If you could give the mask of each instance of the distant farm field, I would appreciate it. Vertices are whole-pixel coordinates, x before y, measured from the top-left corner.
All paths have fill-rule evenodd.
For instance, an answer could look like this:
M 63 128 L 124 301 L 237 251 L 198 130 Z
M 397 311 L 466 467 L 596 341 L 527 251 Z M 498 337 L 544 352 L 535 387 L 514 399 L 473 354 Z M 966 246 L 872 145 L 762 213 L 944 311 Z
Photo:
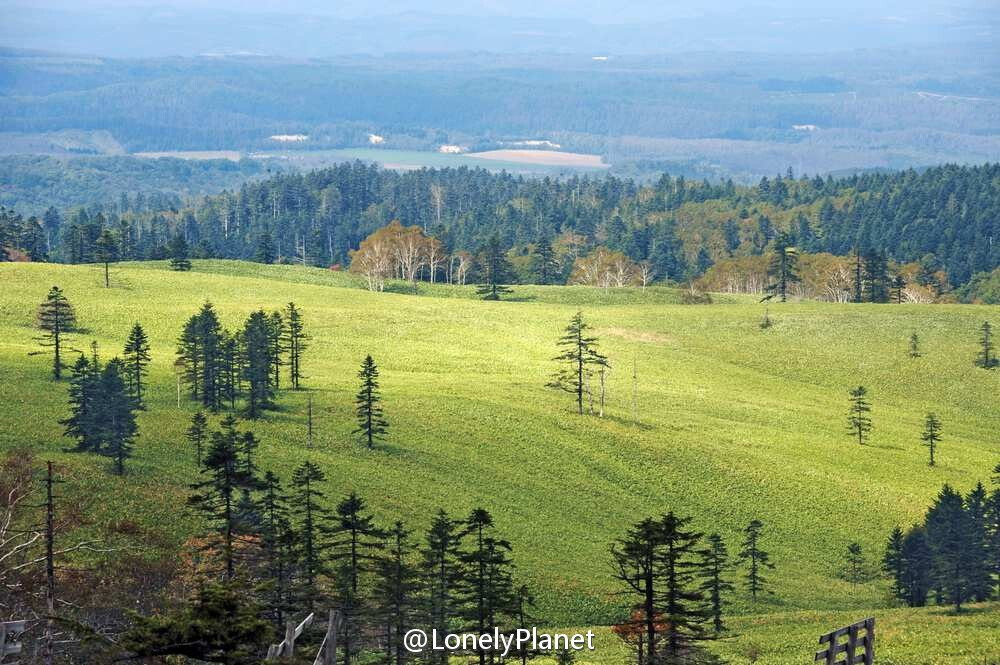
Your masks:
M 251 426 L 261 438 L 260 465 L 286 478 L 307 458 L 324 468 L 331 502 L 353 490 L 362 494 L 382 524 L 399 518 L 421 531 L 439 506 L 461 517 L 480 504 L 493 512 L 499 533 L 512 542 L 520 578 L 537 591 L 539 620 L 554 625 L 605 625 L 623 616 L 625 602 L 613 580 L 608 546 L 631 522 L 671 510 L 694 518 L 695 529 L 719 532 L 735 553 L 747 522 L 760 518 L 776 570 L 770 574 L 773 593 L 754 602 L 741 586 L 731 599 L 741 635 L 720 648 L 735 655 L 757 634 L 767 663 L 812 662 L 792 649 L 831 622 L 883 614 L 891 604 L 887 584 L 876 576 L 856 587 L 843 579 L 844 552 L 851 541 L 860 542 L 873 574 L 889 529 L 917 522 L 944 482 L 966 492 L 1000 460 L 1000 373 L 974 368 L 978 325 L 989 319 L 1000 328 L 1000 308 L 987 306 L 771 304 L 772 328 L 760 329 L 760 305 L 734 296 L 709 305 L 681 305 L 678 292 L 668 288 L 605 290 L 576 287 L 515 287 L 516 303 L 476 301 L 471 288 L 391 286 L 394 292 L 370 293 L 353 276 L 319 269 L 197 260 L 193 273 L 170 272 L 163 262 L 112 266 L 112 288 L 104 289 L 99 267 L 0 263 L 0 449 L 25 448 L 74 470 L 67 488 L 92 499 L 97 523 L 127 513 L 173 548 L 199 527 L 193 516 L 177 514 L 196 469 L 183 433 L 197 405 L 186 399 L 177 405 L 174 352 L 180 326 L 206 299 L 214 303 L 225 326 L 235 328 L 255 308 L 276 309 L 295 300 L 312 338 L 305 359 L 305 390 L 280 392 L 279 409 Z M 105 459 L 70 454 L 58 420 L 66 416 L 66 384 L 51 381 L 47 356 L 35 356 L 34 309 L 54 283 L 63 287 L 86 331 L 72 337 L 77 349 L 96 339 L 105 358 L 117 354 L 132 323 L 141 321 L 152 340 L 149 409 L 139 414 L 140 435 L 125 478 L 110 476 Z M 611 363 L 606 418 L 576 415 L 567 395 L 546 388 L 562 328 L 582 308 Z M 950 631 L 961 631 L 966 656 L 1000 658 L 1000 648 L 984 626 L 1000 624 L 1000 610 L 988 605 L 956 623 L 937 619 L 944 612 L 936 607 L 892 625 L 884 646 L 948 643 Z M 351 435 L 357 367 L 368 352 L 380 365 L 390 436 L 385 444 L 369 452 Z M 861 383 L 868 387 L 875 430 L 870 445 L 861 447 L 845 433 L 848 389 Z M 936 467 L 928 467 L 919 432 L 928 411 L 935 411 L 945 425 Z M 822 612 L 814 622 L 796 614 L 794 640 L 771 644 L 787 613 Z M 305 448 L 307 399 L 316 404 L 315 448 Z M 920 335 L 923 357 L 909 359 L 906 346 L 913 331 Z M 885 660 L 894 663 L 945 663 L 931 652 L 927 658 Z
M 555 166 L 565 166 L 599 168 L 608 168 L 608 164 L 603 163 L 600 155 L 546 150 L 535 150 L 524 149 L 520 150 L 497 150 L 469 153 L 470 158 L 506 161 Z

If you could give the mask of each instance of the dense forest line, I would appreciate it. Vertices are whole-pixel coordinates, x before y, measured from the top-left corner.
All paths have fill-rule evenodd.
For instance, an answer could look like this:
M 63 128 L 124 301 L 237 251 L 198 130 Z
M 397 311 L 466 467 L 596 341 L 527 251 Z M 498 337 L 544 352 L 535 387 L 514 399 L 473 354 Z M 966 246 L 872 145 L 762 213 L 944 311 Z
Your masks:
M 777 238 L 803 252 L 844 255 L 874 251 L 899 264 L 918 263 L 925 273 L 941 273 L 948 281 L 939 288 L 957 287 L 1000 266 L 997 220 L 1000 216 L 1000 163 L 973 167 L 947 165 L 922 171 L 858 175 L 841 179 L 784 175 L 762 179 L 755 187 L 687 181 L 665 175 L 647 187 L 620 178 L 531 179 L 470 169 L 423 170 L 400 173 L 357 162 L 303 174 L 281 175 L 179 207 L 124 193 L 116 203 L 71 211 L 48 210 L 39 220 L 23 220 L 8 211 L 4 222 L 7 245 L 30 257 L 76 263 L 100 260 L 99 239 L 105 229 L 114 233 L 114 245 L 105 249 L 117 260 L 166 259 L 168 242 L 179 233 L 192 249 L 192 256 L 268 260 L 343 267 L 364 238 L 394 220 L 420 228 L 441 241 L 445 255 L 478 251 L 495 234 L 514 265 L 528 265 L 539 242 L 557 240 L 571 256 L 554 282 L 567 280 L 576 258 L 599 246 L 622 253 L 635 262 L 649 262 L 655 279 L 682 282 L 701 276 L 717 263 L 771 253 Z M 516 277 L 529 282 L 530 270 L 521 270 Z

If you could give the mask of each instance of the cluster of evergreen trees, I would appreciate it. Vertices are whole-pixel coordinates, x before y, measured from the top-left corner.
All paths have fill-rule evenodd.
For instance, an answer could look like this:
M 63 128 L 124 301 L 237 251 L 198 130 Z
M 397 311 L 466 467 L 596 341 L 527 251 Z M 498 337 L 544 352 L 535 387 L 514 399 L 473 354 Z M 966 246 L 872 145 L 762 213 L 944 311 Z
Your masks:
M 615 633 L 636 650 L 638 665 L 663 665 L 711 663 L 721 662 L 700 646 L 705 640 L 714 639 L 724 630 L 723 613 L 734 587 L 728 576 L 734 566 L 722 537 L 715 532 L 707 537 L 691 528 L 691 519 L 669 512 L 659 518 L 647 518 L 631 527 L 625 536 L 611 546 L 617 579 L 621 582 L 626 595 L 635 599 L 628 619 L 614 627 Z M 774 568 L 769 555 L 761 546 L 763 523 L 754 519 L 746 528 L 738 560 L 745 568 L 745 585 L 755 601 L 759 594 L 767 592 L 766 571 Z
M 282 630 L 287 618 L 299 619 L 308 611 L 336 608 L 342 613 L 342 662 L 351 663 L 364 652 L 384 652 L 386 662 L 399 664 L 411 658 L 401 642 L 405 631 L 415 627 L 435 628 L 443 632 L 509 630 L 523 625 L 531 596 L 526 587 L 516 585 L 510 543 L 497 534 L 492 514 L 479 507 L 461 520 L 439 510 L 421 539 L 415 538 L 402 522 L 380 526 L 362 498 L 353 492 L 330 508 L 326 476 L 319 466 L 308 460 L 295 469 L 286 486 L 275 473 L 258 468 L 256 452 L 260 442 L 251 431 L 241 431 L 230 414 L 209 434 L 204 416 L 197 416 L 191 425 L 207 445 L 200 463 L 199 480 L 191 485 L 190 506 L 204 518 L 208 531 L 201 547 L 213 577 L 238 588 L 262 608 L 266 617 Z M 449 654 L 437 653 L 435 661 L 446 664 Z M 481 663 L 493 657 L 485 652 L 477 654 Z
M 964 497 L 959 492 L 947 485 L 943 487 L 922 522 L 905 531 L 897 526 L 889 536 L 883 559 L 884 570 L 890 577 L 894 594 L 902 602 L 912 606 L 923 606 L 930 602 L 952 605 L 959 612 L 967 602 L 981 602 L 1000 595 L 1000 464 L 997 464 L 994 481 L 998 487 L 990 492 L 980 483 Z
M 930 274 L 942 269 L 955 287 L 1000 265 L 1000 250 L 995 219 L 1000 219 L 1000 197 L 994 185 L 1000 165 L 936 167 L 919 172 L 858 175 L 843 179 L 776 176 L 749 188 L 728 183 L 691 182 L 665 175 L 648 187 L 617 178 L 534 179 L 470 169 L 423 170 L 399 173 L 356 162 L 305 174 L 283 175 L 202 200 L 192 207 L 153 209 L 114 205 L 62 215 L 51 209 L 40 223 L 55 257 L 73 263 L 97 261 L 97 240 L 104 228 L 116 231 L 118 257 L 125 259 L 168 258 L 168 242 L 179 233 L 192 248 L 193 256 L 296 261 L 318 265 L 347 264 L 349 252 L 371 233 L 396 219 L 433 233 L 448 254 L 485 247 L 495 232 L 503 250 L 517 256 L 566 233 L 581 240 L 583 253 L 599 245 L 625 253 L 633 262 L 648 262 L 659 279 L 682 280 L 703 273 L 714 261 L 733 256 L 763 255 L 770 247 L 792 244 L 801 252 L 859 253 L 864 273 L 859 299 L 883 300 L 892 287 L 884 270 L 885 261 L 920 262 Z M 565 282 L 572 263 L 555 266 L 540 253 L 536 271 L 521 278 Z
M 26 219 L 12 210 L 0 206 L 0 263 L 24 257 L 32 261 L 47 261 L 49 247 L 44 230 L 39 219 L 33 216 Z
M 207 302 L 185 324 L 178 342 L 177 361 L 192 397 L 214 412 L 226 406 L 234 410 L 238 399 L 244 399 L 246 413 L 251 418 L 258 418 L 264 410 L 272 407 L 276 391 L 280 388 L 283 367 L 288 367 L 288 381 L 293 389 L 299 389 L 302 377 L 302 355 L 306 348 L 306 336 L 300 312 L 292 302 L 281 312 L 266 313 L 262 310 L 252 313 L 238 332 L 231 333 L 223 329 L 213 305 Z

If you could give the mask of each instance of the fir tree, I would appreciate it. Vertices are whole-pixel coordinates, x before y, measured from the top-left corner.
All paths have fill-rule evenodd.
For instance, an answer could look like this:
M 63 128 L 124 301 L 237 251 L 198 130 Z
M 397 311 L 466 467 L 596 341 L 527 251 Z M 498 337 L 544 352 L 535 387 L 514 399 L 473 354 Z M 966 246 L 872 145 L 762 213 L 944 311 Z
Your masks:
M 933 554 L 929 545 L 925 528 L 921 526 L 916 526 L 905 534 L 902 545 L 902 586 L 904 600 L 911 606 L 924 606 L 926 602 L 933 583 Z
M 106 289 L 110 286 L 110 263 L 115 262 L 118 258 L 118 253 L 119 245 L 114 233 L 109 229 L 104 229 L 100 234 L 94 243 L 95 251 L 94 257 L 97 262 L 103 264 L 104 270 L 104 280 Z
M 136 322 L 131 330 L 124 348 L 124 370 L 129 394 L 139 409 L 143 409 L 143 382 L 150 359 L 148 338 L 141 324 Z
M 242 338 L 244 367 L 242 374 L 247 383 L 246 413 L 249 418 L 254 419 L 259 417 L 264 409 L 269 408 L 272 404 L 274 394 L 272 381 L 273 377 L 272 371 L 273 365 L 271 338 L 271 327 L 264 312 L 260 310 L 251 314 L 244 326 Z
M 289 377 L 292 388 L 296 390 L 300 389 L 300 382 L 303 377 L 301 368 L 302 354 L 306 350 L 308 337 L 305 333 L 301 313 L 293 302 L 289 302 L 285 311 L 284 346 L 288 352 Z
M 955 606 L 955 612 L 960 612 L 963 604 L 970 599 L 977 557 L 974 545 L 974 533 L 972 520 L 964 505 L 961 495 L 945 485 L 927 514 L 926 521 L 927 540 L 933 557 L 932 573 L 935 587 L 941 590 L 942 597 Z
M 204 412 L 198 411 L 192 417 L 191 424 L 185 433 L 187 439 L 192 445 L 195 451 L 196 465 L 200 468 L 202 464 L 204 443 L 208 434 L 208 422 Z
M 319 467 L 307 460 L 293 472 L 289 502 L 296 545 L 295 553 L 298 572 L 298 581 L 295 586 L 294 596 L 298 602 L 304 602 L 310 610 L 322 596 L 319 587 L 319 580 L 328 575 L 329 571 L 326 561 L 326 556 L 330 546 L 328 522 L 331 516 L 324 506 L 324 494 L 321 486 L 326 480 L 325 475 Z
M 919 345 L 919 339 L 917 333 L 913 332 L 910 337 L 909 346 L 909 357 L 916 358 L 921 356 Z
M 223 331 L 217 315 L 211 303 L 207 301 L 199 311 L 186 322 L 179 340 L 177 354 L 179 364 L 183 367 L 184 377 L 190 387 L 192 396 L 214 412 L 221 407 L 221 346 L 223 339 Z
M 856 587 L 859 584 L 864 581 L 865 569 L 865 562 L 862 548 L 860 544 L 856 542 L 852 542 L 847 548 L 845 560 L 846 560 L 845 576 L 846 580 Z
M 779 233 L 774 242 L 774 251 L 769 263 L 768 274 L 772 281 L 768 288 L 769 292 L 779 294 L 781 302 L 785 302 L 787 298 L 787 291 L 790 284 L 800 281 L 797 268 L 798 258 L 798 251 L 793 245 L 793 240 L 787 233 Z
M 260 532 L 263 569 L 263 575 L 268 581 L 266 592 L 270 615 L 275 626 L 280 629 L 284 628 L 285 617 L 294 611 L 291 583 L 294 560 L 293 555 L 294 540 L 288 511 L 287 498 L 283 491 L 279 478 L 269 470 L 263 478 L 263 494 L 261 502 L 262 519 Z
M 903 546 L 904 536 L 902 529 L 897 525 L 890 534 L 882 560 L 882 569 L 891 578 L 893 595 L 900 600 L 907 600 L 905 591 Z
M 976 366 L 986 369 L 991 369 L 1000 365 L 1000 359 L 998 359 L 994 351 L 994 345 L 992 339 L 992 329 L 990 323 L 987 321 L 981 325 L 980 344 L 980 350 L 977 356 L 976 362 Z
M 892 282 L 892 286 L 894 293 L 896 304 L 902 304 L 904 296 L 904 290 L 907 284 L 906 279 L 900 274 L 895 277 Z
M 774 569 L 774 565 L 770 561 L 769 553 L 761 549 L 760 542 L 763 525 L 761 521 L 753 519 L 745 530 L 746 537 L 742 544 L 742 548 L 739 554 L 740 560 L 748 564 L 748 569 L 746 575 L 746 585 L 755 601 L 758 594 L 766 588 L 767 581 L 763 574 L 763 570 Z
M 990 598 L 992 586 L 992 570 L 989 546 L 990 542 L 989 507 L 989 499 L 985 488 L 981 483 L 977 483 L 976 487 L 965 497 L 965 506 L 970 522 L 970 545 L 971 555 L 969 594 L 973 601 L 982 602 Z
M 661 615 L 666 625 L 662 642 L 662 662 L 666 665 L 699 662 L 698 641 L 705 638 L 703 624 L 707 617 L 702 607 L 703 597 L 695 585 L 695 578 L 699 565 L 697 555 L 701 534 L 687 529 L 692 518 L 679 518 L 671 512 L 662 518 L 660 525 L 660 549 L 658 557 L 663 583 Z
M 280 383 L 281 367 L 286 364 L 282 356 L 287 350 L 284 343 L 284 331 L 285 327 L 281 313 L 276 311 L 267 316 L 268 334 L 268 345 L 270 350 L 272 373 L 272 383 L 274 390 L 280 389 Z
M 266 264 L 273 264 L 276 258 L 276 254 L 273 239 L 270 232 L 266 231 L 259 235 L 256 249 L 254 257 L 255 261 Z
M 494 527 L 492 516 L 484 508 L 476 508 L 465 521 L 465 529 L 470 541 L 470 548 L 459 557 L 464 569 L 461 594 L 463 598 L 465 626 L 468 630 L 481 634 L 493 632 L 499 618 L 511 614 L 514 598 L 513 580 L 510 570 L 512 564 L 507 555 L 512 548 L 507 541 L 494 538 L 490 534 Z M 488 653 L 480 648 L 476 653 L 480 665 L 486 663 Z
M 563 367 L 546 386 L 568 392 L 575 396 L 579 415 L 583 414 L 584 396 L 587 392 L 587 379 L 592 366 L 600 369 L 609 367 L 608 359 L 596 350 L 597 339 L 588 335 L 589 325 L 584 321 L 582 312 L 577 312 L 572 318 L 563 335 L 556 344 L 564 350 L 554 360 L 563 364 Z
M 102 444 L 101 452 L 114 460 L 115 474 L 124 475 L 124 463 L 131 455 L 133 442 L 138 430 L 135 418 L 135 402 L 128 393 L 123 376 L 124 366 L 121 360 L 114 358 L 101 371 L 99 391 L 100 404 L 98 425 Z
M 387 545 L 385 553 L 376 561 L 376 580 L 373 590 L 373 597 L 377 602 L 376 612 L 385 629 L 386 665 L 402 665 L 410 657 L 403 641 L 404 634 L 416 622 L 419 608 L 419 595 L 421 587 L 418 569 L 413 561 L 414 550 L 409 538 L 409 533 L 398 520 L 387 535 Z
M 534 273 L 539 284 L 552 284 L 558 273 L 558 266 L 549 236 L 547 234 L 543 234 L 536 243 L 533 264 Z
M 723 609 L 727 603 L 724 596 L 733 590 L 733 585 L 727 580 L 725 576 L 730 566 L 727 549 L 721 535 L 714 533 L 708 536 L 708 547 L 702 551 L 702 558 L 701 575 L 703 580 L 700 587 L 709 604 L 709 614 L 716 632 L 720 632 L 725 629 L 722 617 Z
M 349 665 L 360 643 L 359 623 L 368 608 L 362 592 L 364 578 L 372 572 L 383 548 L 385 534 L 375 525 L 372 517 L 368 514 L 365 502 L 354 492 L 338 503 L 330 532 L 332 537 L 330 555 L 334 565 L 338 596 L 343 619 L 344 651 L 344 664 Z
M 890 280 L 888 270 L 886 254 L 871 250 L 864 254 L 864 287 L 870 302 L 877 303 L 884 303 L 889 301 L 889 288 Z
M 190 271 L 192 266 L 190 259 L 190 252 L 188 244 L 183 234 L 178 232 L 171 240 L 168 244 L 167 249 L 170 259 L 169 264 L 171 269 L 175 271 Z
M 921 436 L 923 443 L 929 450 L 929 466 L 935 466 L 935 453 L 938 445 L 941 440 L 941 422 L 934 413 L 928 413 L 926 417 L 924 430 Z
M 451 519 L 442 509 L 436 514 L 426 535 L 426 543 L 421 552 L 421 566 L 425 581 L 427 607 L 426 611 L 429 627 L 442 633 L 447 631 L 458 614 L 457 599 L 458 587 L 462 577 L 462 570 L 460 561 L 462 540 L 465 534 L 461 528 L 461 523 Z M 439 665 L 447 665 L 450 654 L 446 649 L 431 654 L 430 661 Z
M 76 325 L 74 309 L 58 286 L 52 286 L 44 302 L 39 305 L 37 312 L 37 325 L 43 332 L 40 344 L 44 347 L 51 347 L 53 351 L 53 376 L 57 381 L 61 378 L 63 366 L 62 359 L 62 354 L 66 339 L 66 335 L 74 330 Z
M 68 393 L 71 415 L 59 423 L 65 426 L 64 435 L 77 440 L 76 452 L 99 452 L 101 444 L 98 425 L 100 404 L 99 366 L 81 353 L 73 367 Z
M 381 440 L 387 432 L 388 424 L 383 415 L 379 381 L 379 371 L 371 355 L 367 355 L 357 376 L 361 381 L 361 386 L 355 400 L 358 426 L 352 433 L 361 434 L 369 449 L 374 448 L 375 440 Z
M 871 410 L 870 404 L 867 400 L 867 391 L 863 386 L 859 386 L 855 389 L 850 390 L 850 405 L 848 419 L 848 430 L 852 437 L 856 437 L 859 445 L 864 445 L 867 440 L 872 428 L 872 423 L 869 414 Z
M 511 289 L 505 285 L 512 281 L 510 266 L 500 244 L 500 236 L 494 233 L 480 253 L 480 267 L 483 281 L 477 286 L 477 293 L 485 300 L 501 300 L 502 296 L 511 293 Z

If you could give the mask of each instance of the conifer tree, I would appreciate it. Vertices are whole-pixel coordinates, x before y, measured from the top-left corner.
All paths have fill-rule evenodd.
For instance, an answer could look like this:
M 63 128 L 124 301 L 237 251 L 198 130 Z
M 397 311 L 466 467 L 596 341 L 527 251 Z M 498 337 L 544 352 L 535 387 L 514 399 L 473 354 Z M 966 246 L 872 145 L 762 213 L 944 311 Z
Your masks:
M 555 258 L 555 254 L 548 233 L 542 235 L 536 244 L 533 264 L 536 278 L 539 284 L 552 284 L 558 273 L 558 265 Z
M 104 229 L 97 238 L 94 244 L 95 252 L 94 256 L 96 261 L 103 264 L 104 268 L 104 277 L 105 287 L 109 289 L 110 283 L 110 263 L 115 262 L 118 258 L 118 241 L 113 232 L 109 229 Z
M 53 351 L 53 376 L 56 380 L 60 380 L 63 367 L 62 354 L 67 334 L 75 330 L 76 322 L 74 309 L 58 286 L 52 286 L 44 302 L 39 305 L 37 312 L 37 327 L 44 331 L 40 342 L 43 347 L 51 347 Z
M 357 376 L 361 381 L 361 385 L 356 397 L 356 414 L 359 426 L 352 433 L 361 434 L 369 449 L 374 448 L 374 442 L 383 438 L 388 428 L 388 423 L 383 416 L 379 380 L 379 371 L 371 355 L 367 355 Z
M 848 430 L 852 437 L 856 437 L 859 445 L 864 445 L 867 440 L 872 427 L 872 423 L 869 414 L 871 410 L 870 404 L 867 400 L 867 391 L 864 386 L 858 386 L 857 388 L 850 390 L 850 406 L 848 418 Z
M 148 338 L 141 324 L 136 322 L 131 330 L 124 348 L 124 370 L 129 394 L 139 409 L 143 409 L 143 380 L 147 372 L 147 368 L 150 361 Z
M 206 548 L 209 554 L 219 559 L 222 575 L 227 582 L 235 579 L 239 554 L 237 546 L 247 531 L 241 519 L 241 511 L 238 504 L 245 488 L 258 488 L 258 480 L 246 474 L 240 461 L 241 433 L 237 430 L 235 418 L 230 414 L 221 423 L 221 429 L 211 433 L 211 442 L 201 471 L 202 479 L 191 485 L 192 494 L 188 497 L 188 505 L 202 514 L 208 522 L 215 541 Z
M 895 293 L 894 294 L 896 304 L 902 304 L 904 295 L 904 290 L 907 284 L 906 280 L 901 274 L 896 276 L 892 282 L 892 287 Z
M 681 518 L 671 512 L 662 518 L 660 525 L 661 545 L 659 555 L 663 588 L 661 614 L 665 627 L 662 644 L 662 662 L 666 665 L 699 662 L 701 654 L 697 643 L 705 638 L 703 623 L 708 617 L 702 606 L 704 598 L 695 585 L 696 576 L 699 566 L 697 553 L 702 534 L 686 529 L 692 518 Z
M 746 575 L 746 585 L 753 599 L 756 600 L 758 593 L 766 589 L 767 581 L 763 574 L 763 570 L 774 569 L 774 565 L 770 561 L 769 553 L 761 549 L 760 542 L 763 525 L 761 521 L 754 519 L 749 524 L 745 530 L 746 537 L 742 544 L 742 548 L 739 554 L 740 560 L 748 564 L 748 569 Z
M 179 363 L 183 366 L 184 376 L 190 388 L 192 396 L 214 412 L 221 407 L 221 389 L 222 379 L 221 346 L 223 339 L 223 331 L 217 315 L 211 303 L 207 301 L 197 313 L 186 322 L 179 340 L 177 354 Z
M 909 357 L 916 358 L 921 356 L 919 345 L 919 338 L 916 332 L 913 332 L 910 337 L 909 346 Z
M 925 426 L 921 437 L 923 441 L 923 445 L 927 447 L 929 451 L 929 466 L 935 466 L 935 453 L 938 445 L 941 440 L 941 422 L 934 413 L 928 413 L 925 420 Z
M 293 302 L 289 302 L 285 311 L 284 345 L 288 352 L 289 377 L 292 388 L 296 390 L 300 389 L 300 381 L 303 377 L 301 369 L 302 354 L 306 350 L 308 337 L 305 333 L 301 313 Z
M 480 267 L 482 275 L 482 281 L 477 287 L 477 293 L 485 300 L 501 300 L 502 296 L 511 293 L 511 289 L 505 285 L 512 281 L 510 266 L 500 244 L 499 234 L 493 234 L 480 253 Z
M 623 538 L 612 544 L 611 554 L 615 563 L 616 579 L 624 584 L 628 593 L 637 597 L 629 620 L 623 624 L 627 632 L 637 634 L 639 652 L 647 654 L 648 662 L 654 662 L 659 649 L 659 640 L 662 630 L 662 619 L 660 612 L 661 585 L 659 551 L 661 541 L 659 523 L 649 517 L 629 528 Z
M 291 586 L 294 540 L 288 510 L 287 499 L 278 477 L 268 470 L 263 478 L 263 494 L 261 502 L 262 521 L 260 530 L 264 577 L 268 580 L 267 593 L 269 612 L 276 628 L 283 629 L 286 616 L 294 611 Z
M 204 412 L 199 410 L 192 417 L 191 424 L 186 431 L 186 438 L 192 445 L 195 451 L 196 465 L 200 468 L 202 464 L 204 443 L 208 434 L 208 422 Z
M 273 365 L 271 338 L 271 329 L 264 311 L 260 310 L 251 314 L 244 327 L 242 337 L 244 367 L 243 368 L 243 378 L 247 381 L 246 410 L 247 416 L 252 419 L 259 418 L 263 410 L 271 406 L 274 394 L 272 369 Z
M 376 563 L 376 580 L 373 590 L 373 597 L 377 603 L 376 611 L 385 629 L 386 665 L 402 665 L 410 657 L 403 641 L 404 634 L 416 622 L 419 608 L 419 595 L 421 588 L 418 569 L 413 561 L 414 549 L 409 539 L 410 533 L 399 520 L 388 533 L 386 550 Z
M 286 364 L 282 356 L 287 350 L 284 343 L 284 330 L 285 328 L 281 312 L 275 311 L 267 315 L 268 333 L 268 343 L 270 350 L 272 370 L 272 385 L 275 390 L 280 389 L 280 381 L 281 367 Z
M 458 615 L 458 587 L 462 578 L 461 555 L 461 544 L 465 534 L 459 521 L 451 519 L 445 511 L 440 510 L 435 516 L 427 533 L 425 546 L 421 549 L 421 567 L 425 580 L 427 606 L 426 611 L 429 627 L 440 632 L 447 632 L 452 622 Z M 446 649 L 431 654 L 430 661 L 439 665 L 447 665 L 450 653 Z
M 986 508 L 986 520 L 988 535 L 987 554 L 987 566 L 994 578 L 998 594 L 1000 594 L 1000 488 L 992 490 Z M 994 471 L 1000 473 L 1000 464 Z M 995 479 L 996 484 L 1000 484 L 1000 479 Z
M 882 560 L 882 568 L 892 581 L 892 587 L 893 595 L 898 599 L 906 601 L 904 577 L 904 567 L 903 548 L 904 534 L 899 525 L 895 526 L 888 539 Z
M 121 360 L 114 358 L 101 371 L 99 391 L 100 403 L 98 426 L 102 443 L 101 453 L 114 460 L 115 474 L 124 475 L 124 463 L 131 455 L 133 442 L 138 430 L 134 414 L 135 403 L 129 394 L 123 377 L 124 367 Z
M 190 259 L 190 250 L 187 241 L 182 233 L 177 233 L 168 244 L 167 249 L 170 259 L 169 264 L 171 269 L 175 271 L 190 271 L 192 267 Z
M 865 570 L 865 562 L 862 547 L 858 542 L 853 542 L 848 545 L 846 555 L 846 565 L 845 574 L 846 580 L 856 587 L 860 583 L 864 581 Z
M 1000 361 L 997 357 L 994 350 L 994 344 L 992 340 L 992 329 L 990 323 L 987 321 L 981 325 L 980 344 L 980 350 L 977 356 L 976 362 L 976 366 L 986 369 L 991 369 L 1000 365 Z
M 961 496 L 946 484 L 927 513 L 926 520 L 927 539 L 933 558 L 932 574 L 935 588 L 940 590 L 942 596 L 955 606 L 955 612 L 961 612 L 962 604 L 970 600 L 977 558 L 974 542 L 974 526 Z
M 337 584 L 337 594 L 343 618 L 344 652 L 344 664 L 349 665 L 360 643 L 359 623 L 368 608 L 366 599 L 363 594 L 363 581 L 374 569 L 384 545 L 385 533 L 375 525 L 363 499 L 354 492 L 337 504 L 331 532 L 330 557 L 334 565 Z
M 588 335 L 589 326 L 583 319 L 582 312 L 577 312 L 572 318 L 563 335 L 557 343 L 563 350 L 554 360 L 563 364 L 562 368 L 546 386 L 574 394 L 580 416 L 584 413 L 584 396 L 587 392 L 587 378 L 592 367 L 600 369 L 609 367 L 608 359 L 596 350 L 597 338 Z
M 266 264 L 273 264 L 276 258 L 276 254 L 272 236 L 269 231 L 264 231 L 259 236 L 254 258 L 255 261 Z
M 902 586 L 904 599 L 911 606 L 925 606 L 933 583 L 933 555 L 928 542 L 926 530 L 923 526 L 916 526 L 905 534 L 902 545 L 902 567 L 903 571 Z
M 864 286 L 870 302 L 877 303 L 884 303 L 889 301 L 889 288 L 890 282 L 886 254 L 874 250 L 870 250 L 864 254 Z
M 787 291 L 790 284 L 800 281 L 797 268 L 798 258 L 798 251 L 793 245 L 793 239 L 786 233 L 782 232 L 774 240 L 774 250 L 768 266 L 768 275 L 772 280 L 768 288 L 769 292 L 779 295 L 781 302 L 785 302 L 787 298 Z
M 708 547 L 702 551 L 702 559 L 701 576 L 703 580 L 700 587 L 709 604 L 709 615 L 712 620 L 715 632 L 722 632 L 725 628 L 722 618 L 723 609 L 727 603 L 724 596 L 733 590 L 733 585 L 727 580 L 725 576 L 730 566 L 727 548 L 721 536 L 717 532 L 708 536 Z
M 306 461 L 293 472 L 289 502 L 296 545 L 295 552 L 298 574 L 294 597 L 311 609 L 322 596 L 318 581 L 330 573 L 325 557 L 330 546 L 328 522 L 331 514 L 325 507 L 322 486 L 326 479 L 321 469 L 311 461 Z
M 965 506 L 970 522 L 970 543 L 971 557 L 969 594 L 972 600 L 979 602 L 987 601 L 991 595 L 992 585 L 992 569 L 989 547 L 990 541 L 989 534 L 990 530 L 989 519 L 989 499 L 985 488 L 981 483 L 977 483 L 976 487 L 965 497 Z
M 96 359 L 92 361 L 81 353 L 73 367 L 68 393 L 71 415 L 59 423 L 65 426 L 64 435 L 77 440 L 75 450 L 79 452 L 99 452 L 101 444 L 99 426 L 100 394 L 99 369 Z
M 467 629 L 480 634 L 492 632 L 500 618 L 511 614 L 514 601 L 514 591 L 510 560 L 507 555 L 512 549 L 507 541 L 495 538 L 490 535 L 494 527 L 493 517 L 484 508 L 475 508 L 466 520 L 465 531 L 470 540 L 470 547 L 460 557 L 464 570 L 461 587 L 465 610 L 464 617 Z M 480 648 L 476 653 L 480 665 L 485 663 L 488 655 L 492 663 L 492 655 Z

